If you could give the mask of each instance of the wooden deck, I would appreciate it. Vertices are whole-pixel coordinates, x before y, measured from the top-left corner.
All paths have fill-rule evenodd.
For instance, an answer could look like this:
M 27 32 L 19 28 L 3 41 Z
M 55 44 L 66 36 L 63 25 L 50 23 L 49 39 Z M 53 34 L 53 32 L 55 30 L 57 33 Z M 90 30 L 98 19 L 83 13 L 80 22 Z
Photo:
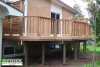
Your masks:
M 64 20 L 65 19 L 59 20 L 54 20 L 49 18 L 36 16 L 29 16 L 27 17 L 7 17 L 5 21 L 4 22 L 4 36 L 7 37 L 16 37 L 20 39 L 20 40 L 27 41 L 46 41 L 65 40 L 65 41 L 72 40 L 86 40 L 90 39 L 91 35 L 91 27 L 88 22 L 87 20 L 83 19 L 72 19 L 72 18 Z

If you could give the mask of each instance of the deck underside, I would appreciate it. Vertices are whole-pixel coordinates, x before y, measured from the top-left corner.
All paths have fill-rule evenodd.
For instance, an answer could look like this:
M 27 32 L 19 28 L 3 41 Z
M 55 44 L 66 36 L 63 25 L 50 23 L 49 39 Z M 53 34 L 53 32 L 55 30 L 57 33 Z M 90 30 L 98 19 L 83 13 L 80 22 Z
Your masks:
M 36 37 L 32 36 L 34 37 L 30 36 L 6 36 L 3 38 L 8 39 L 12 39 L 17 40 L 21 41 L 19 40 L 26 41 L 83 41 L 91 39 L 86 37 L 72 36 L 68 36 L 64 37 L 66 36 L 62 37 Z

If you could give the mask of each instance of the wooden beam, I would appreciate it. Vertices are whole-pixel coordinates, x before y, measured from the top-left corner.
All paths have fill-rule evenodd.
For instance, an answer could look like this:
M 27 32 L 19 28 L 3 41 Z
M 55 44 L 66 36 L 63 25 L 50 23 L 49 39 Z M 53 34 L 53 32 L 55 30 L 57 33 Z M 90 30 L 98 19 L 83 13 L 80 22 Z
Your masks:
M 77 45 L 77 58 L 79 58 L 80 54 L 80 42 L 79 42 L 75 45 Z
M 66 44 L 64 44 L 63 47 L 63 64 L 66 64 Z
M 45 64 L 45 46 L 46 45 L 42 44 L 42 64 Z

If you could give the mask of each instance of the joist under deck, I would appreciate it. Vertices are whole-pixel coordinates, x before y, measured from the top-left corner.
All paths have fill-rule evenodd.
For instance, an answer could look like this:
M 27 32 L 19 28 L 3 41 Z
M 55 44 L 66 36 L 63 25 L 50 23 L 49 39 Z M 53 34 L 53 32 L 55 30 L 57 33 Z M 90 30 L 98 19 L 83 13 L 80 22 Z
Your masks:
M 23 36 L 19 38 L 23 41 L 63 41 L 61 40 L 66 41 L 81 40 L 88 40 L 89 38 L 77 36 L 76 37 L 74 36 L 68 36 L 64 37 L 66 36 L 62 37 L 36 37 L 32 36 L 34 37 L 30 36 L 31 37 L 25 36 L 27 37 Z

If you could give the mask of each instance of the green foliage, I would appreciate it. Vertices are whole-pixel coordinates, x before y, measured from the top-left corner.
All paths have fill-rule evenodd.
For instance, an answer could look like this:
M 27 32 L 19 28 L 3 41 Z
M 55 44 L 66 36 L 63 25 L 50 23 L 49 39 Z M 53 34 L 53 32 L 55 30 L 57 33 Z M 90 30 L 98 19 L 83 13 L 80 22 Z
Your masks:
M 100 4 L 100 0 L 96 0 L 97 4 Z
M 96 55 L 100 55 L 100 47 L 95 47 L 95 49 L 93 45 L 88 45 L 87 48 L 89 53 L 92 52 L 93 54 L 94 50 Z M 91 63 L 83 65 L 83 67 L 93 67 L 93 65 L 94 64 Z M 98 61 L 95 61 L 96 67 L 100 67 L 100 61 L 96 60 Z
M 100 11 L 99 11 L 96 16 L 96 34 L 97 38 L 96 39 L 98 43 L 100 40 Z
M 100 42 L 100 7 L 99 9 L 97 8 L 98 9 L 96 13 L 96 37 L 97 35 L 96 39 L 97 43 Z M 97 1 L 97 5 L 100 6 L 100 0 L 95 0 Z M 98 45 L 100 45 L 99 43 Z
M 88 3 L 88 9 L 91 15 L 90 21 L 91 23 L 91 25 L 93 29 L 96 34 L 95 33 L 96 37 L 96 41 L 98 44 L 99 45 L 100 45 L 99 41 L 100 43 L 100 0 L 86 0 Z M 96 3 L 92 2 L 95 1 L 96 1 Z
M 93 67 L 93 65 L 94 64 L 91 63 L 83 65 L 83 67 Z M 100 61 L 96 61 L 96 63 L 95 61 L 96 67 L 100 67 Z
M 83 17 L 82 13 L 81 15 L 82 12 L 78 4 L 75 4 L 73 8 L 77 11 L 77 13 L 75 17 L 75 18 L 78 17 Z

